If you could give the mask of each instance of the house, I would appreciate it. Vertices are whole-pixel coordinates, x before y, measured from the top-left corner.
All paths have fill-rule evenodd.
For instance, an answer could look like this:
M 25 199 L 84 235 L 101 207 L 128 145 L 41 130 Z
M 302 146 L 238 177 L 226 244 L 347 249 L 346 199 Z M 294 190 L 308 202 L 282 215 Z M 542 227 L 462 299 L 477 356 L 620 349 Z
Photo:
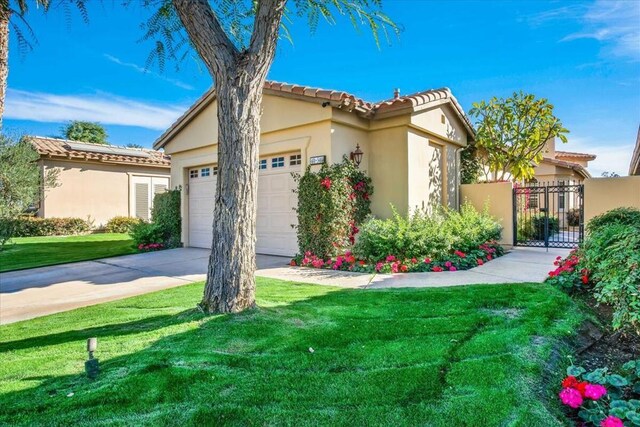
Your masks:
M 636 175 L 640 175 L 640 125 L 638 131 L 636 141 L 635 148 L 633 152 L 630 164 L 629 173 L 630 176 Z
M 438 205 L 457 207 L 459 200 L 459 153 L 474 136 L 474 131 L 463 110 L 449 89 L 430 90 L 401 97 L 397 90 L 392 98 L 381 102 L 371 103 L 345 92 L 267 81 L 263 90 L 257 216 L 257 253 L 291 256 L 297 252 L 296 232 L 291 225 L 297 222 L 294 209 L 297 205 L 296 186 L 291 173 L 304 171 L 309 164 L 316 171 L 322 162 L 333 163 L 339 162 L 359 147 L 364 152 L 360 166 L 372 179 L 375 191 L 372 201 L 372 213 L 382 218 L 392 214 L 391 204 L 402 214 L 416 208 L 431 209 Z M 218 135 L 216 97 L 214 90 L 209 90 L 153 144 L 155 149 L 162 149 L 172 157 L 171 178 L 173 186 L 182 185 L 183 242 L 186 246 L 210 247 L 217 166 L 217 143 Z
M 47 189 L 37 208 L 37 215 L 44 218 L 57 217 L 77 217 L 91 220 L 94 226 L 99 227 L 115 216 L 128 216 L 149 219 L 154 195 L 170 187 L 170 157 L 159 151 L 129 148 L 37 136 L 28 138 L 40 156 L 39 162 L 43 175 L 52 170 L 57 170 L 57 187 Z
M 554 137 L 547 142 L 544 156 L 542 162 L 535 167 L 535 181 L 542 183 L 549 183 L 553 182 L 557 183 L 576 184 L 581 183 L 586 179 L 590 178 L 591 176 L 587 169 L 589 161 L 596 160 L 596 155 L 592 154 L 564 151 L 556 150 L 556 142 Z

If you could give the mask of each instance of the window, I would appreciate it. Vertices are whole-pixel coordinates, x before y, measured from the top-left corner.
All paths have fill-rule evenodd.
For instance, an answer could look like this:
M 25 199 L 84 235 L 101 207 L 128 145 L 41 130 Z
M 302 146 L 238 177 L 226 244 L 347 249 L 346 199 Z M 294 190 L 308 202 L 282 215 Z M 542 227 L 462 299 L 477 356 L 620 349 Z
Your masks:
M 202 168 L 201 171 L 201 177 L 206 177 L 210 176 L 210 168 Z
M 258 167 L 259 170 L 266 170 L 267 168 L 267 160 L 265 159 L 261 159 L 263 160 L 259 160 Z
M 213 174 L 215 177 L 218 173 L 218 168 L 219 167 L 215 166 L 213 168 Z
M 275 157 L 271 159 L 272 161 L 272 168 L 280 168 L 285 166 L 285 164 L 284 157 Z
M 299 165 L 301 165 L 301 155 L 299 154 L 295 155 L 291 155 L 290 158 L 290 166 Z
M 198 178 L 198 169 L 192 169 L 194 170 L 190 170 L 189 175 L 191 179 L 196 178 Z

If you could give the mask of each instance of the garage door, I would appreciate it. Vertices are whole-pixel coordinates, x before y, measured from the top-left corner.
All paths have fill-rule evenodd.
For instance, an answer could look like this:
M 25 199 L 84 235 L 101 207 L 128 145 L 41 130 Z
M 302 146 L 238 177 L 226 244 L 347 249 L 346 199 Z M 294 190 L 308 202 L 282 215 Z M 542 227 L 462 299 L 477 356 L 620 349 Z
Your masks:
M 188 198 L 189 226 L 189 245 L 195 247 L 210 248 L 212 241 L 212 234 L 214 199 L 216 183 L 217 167 L 213 166 L 204 166 L 206 167 L 193 168 L 189 170 L 189 194 Z
M 292 228 L 292 224 L 297 224 L 297 217 L 294 209 L 297 205 L 297 196 L 292 190 L 296 188 L 295 182 L 291 176 L 291 172 L 301 172 L 301 155 L 297 153 L 289 153 L 261 158 L 259 162 L 259 172 L 257 218 L 257 232 L 256 253 L 265 254 L 292 256 L 297 252 L 297 241 L 295 229 Z M 189 241 L 191 246 L 208 248 L 211 246 L 215 184 L 217 169 L 213 166 L 208 166 L 189 170 Z M 207 169 L 211 170 L 207 176 L 203 176 L 203 171 Z

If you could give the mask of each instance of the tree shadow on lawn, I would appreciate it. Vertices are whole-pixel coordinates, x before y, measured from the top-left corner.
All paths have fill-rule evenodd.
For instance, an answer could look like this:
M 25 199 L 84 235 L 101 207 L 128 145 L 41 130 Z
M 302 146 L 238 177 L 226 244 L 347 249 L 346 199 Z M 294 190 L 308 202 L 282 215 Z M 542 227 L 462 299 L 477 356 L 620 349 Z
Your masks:
M 273 292 L 262 308 L 235 315 L 206 316 L 186 310 L 178 314 L 122 324 L 56 334 L 50 341 L 45 337 L 15 341 L 24 349 L 37 345 L 49 345 L 89 336 L 124 336 L 138 332 L 137 328 L 156 328 L 200 319 L 197 327 L 159 339 L 145 349 L 101 362 L 101 373 L 96 382 L 86 379 L 79 364 L 77 374 L 48 377 L 36 387 L 0 395 L 0 421 L 12 424 L 59 424 L 109 422 L 117 424 L 201 425 L 212 424 L 249 425 L 257 424 L 335 425 L 497 425 L 507 420 L 550 420 L 556 418 L 541 402 L 531 398 L 531 359 L 525 367 L 517 355 L 519 346 L 528 345 L 533 335 L 544 335 L 566 315 L 555 298 L 533 297 L 523 284 L 524 292 L 496 286 L 437 289 L 426 291 L 404 290 L 322 290 L 325 294 L 288 300 L 285 292 Z M 500 316 L 487 309 L 522 308 L 521 317 Z M 542 307 L 540 319 L 531 312 Z

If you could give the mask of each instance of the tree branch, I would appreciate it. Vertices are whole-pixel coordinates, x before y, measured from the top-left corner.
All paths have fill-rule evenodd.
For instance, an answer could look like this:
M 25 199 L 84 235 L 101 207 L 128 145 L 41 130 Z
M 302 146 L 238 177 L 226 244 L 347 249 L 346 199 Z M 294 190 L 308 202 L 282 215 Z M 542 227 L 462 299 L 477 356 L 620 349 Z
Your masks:
M 222 70 L 226 68 L 234 62 L 239 52 L 222 27 L 215 13 L 207 0 L 173 0 L 173 4 L 182 23 L 201 58 L 205 63 L 210 73 L 214 79 L 221 74 Z
M 254 72 L 265 78 L 274 57 L 282 18 L 285 8 L 286 0 L 260 0 L 257 6 L 254 22 L 253 30 L 248 49 L 249 57 L 249 61 L 258 67 Z

